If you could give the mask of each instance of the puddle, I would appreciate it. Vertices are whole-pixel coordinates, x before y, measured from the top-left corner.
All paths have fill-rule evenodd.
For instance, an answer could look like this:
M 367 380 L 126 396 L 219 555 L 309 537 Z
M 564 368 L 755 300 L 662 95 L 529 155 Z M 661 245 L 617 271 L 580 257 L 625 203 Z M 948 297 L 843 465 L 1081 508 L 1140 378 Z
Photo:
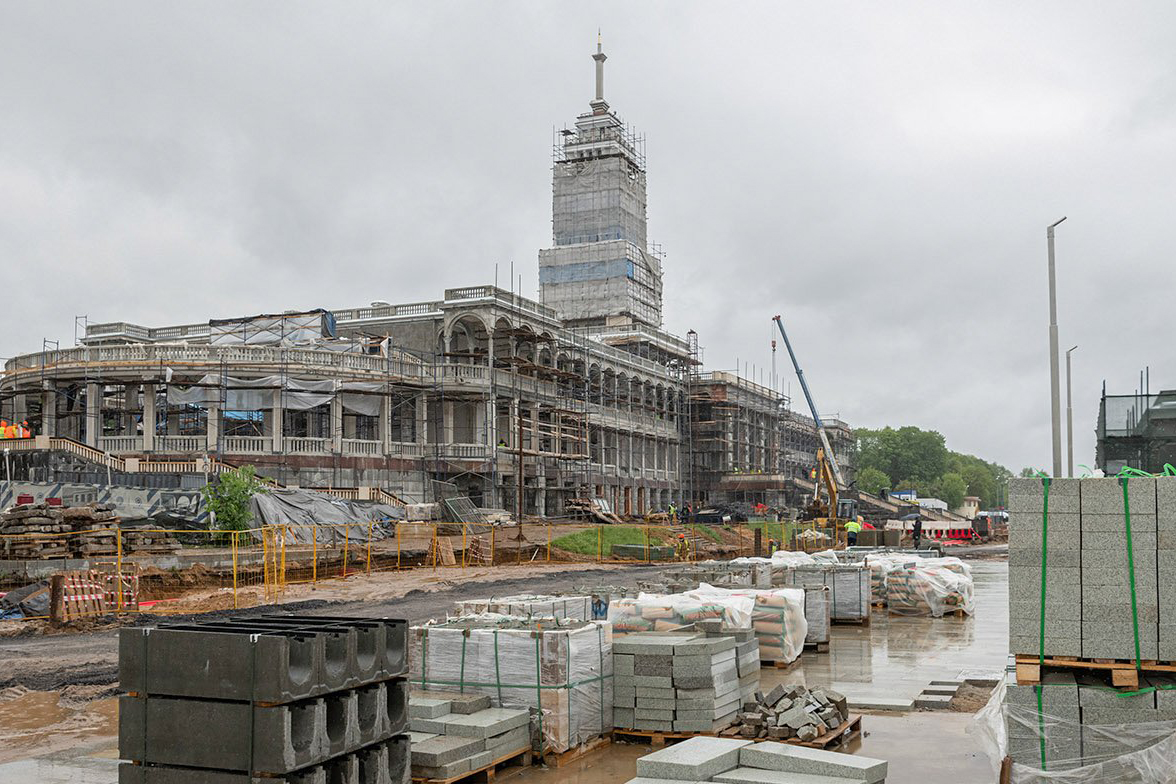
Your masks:
M 117 698 L 108 698 L 88 702 L 70 699 L 57 692 L 37 692 L 20 689 L 11 689 L 0 693 L 0 762 L 42 755 L 73 746 L 80 740 L 88 740 L 96 737 L 117 735 Z

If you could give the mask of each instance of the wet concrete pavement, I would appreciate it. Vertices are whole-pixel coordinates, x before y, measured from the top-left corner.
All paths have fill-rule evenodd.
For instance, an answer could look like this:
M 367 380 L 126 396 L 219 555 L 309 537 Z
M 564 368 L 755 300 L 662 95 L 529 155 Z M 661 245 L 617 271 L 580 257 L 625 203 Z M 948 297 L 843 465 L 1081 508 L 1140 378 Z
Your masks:
M 1007 561 L 972 561 L 977 609 L 974 617 L 941 619 L 892 617 L 875 608 L 870 626 L 833 625 L 829 653 L 803 655 L 799 663 L 788 670 L 763 669 L 761 678 L 765 692 L 778 682 L 830 685 L 854 700 L 911 699 L 932 680 L 951 679 L 974 673 L 1000 673 L 1007 658 Z M 889 783 L 948 781 L 958 784 L 994 781 L 993 773 L 974 736 L 965 732 L 974 715 L 944 711 L 894 712 L 863 711 L 865 737 L 850 748 L 858 753 L 890 761 Z M 75 782 L 79 784 L 114 784 L 117 780 L 117 745 L 111 700 L 101 700 L 87 709 L 110 721 L 74 726 L 60 717 L 50 699 L 24 697 L 47 717 L 66 724 L 57 736 L 66 741 L 46 749 L 34 719 L 13 730 L 18 737 L 2 737 L 4 745 L 15 742 L 14 754 L 1 756 L 0 782 Z M 559 769 L 528 769 L 514 780 L 547 784 L 607 784 L 626 781 L 635 775 L 635 759 L 649 752 L 648 746 L 616 744 Z M 0 729 L 20 715 L 22 709 L 0 703 Z M 16 759 L 25 745 L 30 749 L 27 757 Z

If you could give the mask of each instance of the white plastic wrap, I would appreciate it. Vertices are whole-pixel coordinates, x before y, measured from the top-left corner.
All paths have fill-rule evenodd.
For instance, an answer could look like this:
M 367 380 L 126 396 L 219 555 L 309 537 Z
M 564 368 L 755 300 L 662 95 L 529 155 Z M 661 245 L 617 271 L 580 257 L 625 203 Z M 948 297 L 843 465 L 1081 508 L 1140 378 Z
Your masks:
M 751 597 L 715 594 L 703 596 L 691 592 L 684 594 L 640 594 L 635 598 L 622 598 L 611 601 L 608 610 L 608 619 L 616 633 L 625 633 L 643 631 L 670 631 L 697 621 L 717 618 L 722 620 L 725 626 L 733 628 L 748 628 L 751 624 L 754 601 Z
M 536 617 L 579 620 L 589 620 L 593 619 L 592 596 L 515 595 L 506 597 L 459 601 L 455 603 L 455 609 L 458 615 L 493 613 L 522 618 Z
M 804 613 L 807 626 L 805 641 L 807 645 L 829 643 L 830 625 L 830 590 L 824 586 L 808 586 L 804 588 L 805 596 Z
M 612 729 L 612 630 L 608 622 L 547 619 L 522 620 L 494 614 L 483 615 L 412 627 L 410 637 L 410 684 L 419 688 L 488 694 L 495 706 L 537 709 L 544 748 L 561 753 Z
M 750 599 L 752 603 L 751 625 L 759 643 L 761 660 L 791 662 L 801 655 L 809 627 L 805 618 L 805 590 L 796 588 L 746 589 L 730 590 L 707 585 L 703 585 L 686 595 L 708 601 L 726 601 L 734 599 Z
M 929 615 L 939 618 L 947 612 L 960 609 L 970 615 L 974 613 L 975 606 L 973 581 L 971 577 L 955 572 L 944 566 L 930 566 L 922 564 L 908 564 L 895 567 L 888 572 L 886 594 L 889 611 L 893 614 L 906 615 Z
M 976 714 L 969 731 L 980 740 L 996 774 L 1006 756 L 1011 757 L 1010 784 L 1172 784 L 1176 779 L 1176 719 L 1109 725 L 1083 724 L 1077 717 L 1077 713 L 1062 706 L 1051 706 L 1048 698 L 1042 700 L 1043 708 L 1039 711 L 1035 697 L 1024 704 L 1010 704 L 1006 687 L 1002 682 L 993 692 L 987 705 Z
M 862 621 L 870 616 L 872 599 L 870 573 L 864 564 L 844 564 L 836 566 L 819 565 L 789 567 L 786 583 L 790 587 L 827 586 L 830 592 L 830 619 L 836 621 Z
M 830 550 L 825 550 L 812 554 L 813 561 L 817 563 L 830 565 L 840 563 L 840 559 L 838 551 Z
M 864 560 L 870 569 L 871 579 L 872 602 L 887 602 L 887 580 L 891 571 L 901 565 L 917 563 L 922 560 L 918 556 L 886 553 L 868 555 Z

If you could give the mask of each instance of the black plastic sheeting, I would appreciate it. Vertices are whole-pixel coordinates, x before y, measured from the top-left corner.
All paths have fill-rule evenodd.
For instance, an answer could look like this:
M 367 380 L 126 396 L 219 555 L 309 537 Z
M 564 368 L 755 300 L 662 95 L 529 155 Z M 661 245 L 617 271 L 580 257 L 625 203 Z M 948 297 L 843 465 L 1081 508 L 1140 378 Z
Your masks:
M 273 489 L 268 492 L 255 495 L 250 499 L 253 512 L 254 538 L 261 539 L 260 528 L 267 526 L 286 526 L 286 542 L 309 543 L 314 539 L 320 544 L 347 539 L 353 541 L 367 541 L 370 527 L 373 540 L 395 535 L 395 522 L 405 519 L 404 510 L 397 506 L 368 501 L 350 501 L 326 494 L 303 489 Z

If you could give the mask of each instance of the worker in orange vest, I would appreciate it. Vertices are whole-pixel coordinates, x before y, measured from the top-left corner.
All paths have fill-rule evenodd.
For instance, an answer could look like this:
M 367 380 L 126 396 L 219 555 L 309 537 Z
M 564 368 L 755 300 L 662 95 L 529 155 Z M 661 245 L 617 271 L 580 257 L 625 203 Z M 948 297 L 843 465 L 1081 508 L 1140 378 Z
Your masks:
M 5 439 L 13 437 L 11 429 L 7 422 L 4 420 L 0 420 L 0 438 L 5 438 Z
M 24 438 L 32 438 L 31 430 L 29 429 L 27 419 L 21 422 L 19 430 L 19 437 Z

